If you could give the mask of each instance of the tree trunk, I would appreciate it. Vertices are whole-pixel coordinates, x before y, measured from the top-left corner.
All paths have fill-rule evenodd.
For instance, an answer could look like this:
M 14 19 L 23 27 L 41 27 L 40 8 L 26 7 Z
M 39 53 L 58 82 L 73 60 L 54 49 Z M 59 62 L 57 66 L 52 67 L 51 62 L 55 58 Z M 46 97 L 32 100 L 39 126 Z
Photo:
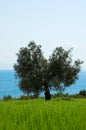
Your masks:
M 51 96 L 49 88 L 46 88 L 45 91 L 45 100 L 50 100 L 51 98 Z

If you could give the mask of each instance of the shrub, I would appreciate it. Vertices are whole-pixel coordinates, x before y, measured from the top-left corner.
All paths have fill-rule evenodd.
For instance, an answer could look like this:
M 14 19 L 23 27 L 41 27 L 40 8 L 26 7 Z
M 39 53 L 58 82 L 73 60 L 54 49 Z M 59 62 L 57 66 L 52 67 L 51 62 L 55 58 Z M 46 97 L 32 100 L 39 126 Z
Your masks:
M 8 101 L 6 100 L 11 100 L 12 98 L 9 94 L 8 96 L 4 96 L 3 99 L 3 100 Z
M 36 95 L 22 95 L 17 99 L 24 100 L 35 99 L 39 97 Z
M 29 96 L 27 96 L 21 95 L 19 99 L 22 100 L 28 100 L 29 98 Z
M 86 97 L 86 90 L 81 90 L 79 93 L 79 95 L 81 95 L 85 97 Z

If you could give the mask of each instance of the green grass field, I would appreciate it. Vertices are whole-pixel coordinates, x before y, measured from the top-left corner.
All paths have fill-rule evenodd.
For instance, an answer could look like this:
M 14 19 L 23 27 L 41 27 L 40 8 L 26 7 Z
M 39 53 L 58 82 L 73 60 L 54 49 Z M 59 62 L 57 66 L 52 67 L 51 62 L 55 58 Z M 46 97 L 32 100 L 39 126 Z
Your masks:
M 67 100 L 57 99 L 53 99 L 50 101 L 46 101 L 43 99 L 36 99 L 32 100 L 18 100 L 4 101 L 0 101 L 0 130 L 86 130 L 86 99 L 75 99 Z

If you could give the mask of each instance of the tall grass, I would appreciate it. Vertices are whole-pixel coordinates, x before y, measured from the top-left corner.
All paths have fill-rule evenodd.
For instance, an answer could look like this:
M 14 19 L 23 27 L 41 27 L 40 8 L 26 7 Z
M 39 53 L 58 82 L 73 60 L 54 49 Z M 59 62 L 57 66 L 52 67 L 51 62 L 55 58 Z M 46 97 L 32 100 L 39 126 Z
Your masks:
M 19 100 L 9 101 L 0 101 L 0 130 L 86 130 L 86 100 L 84 99 L 75 99 L 69 100 L 53 99 L 50 101 L 45 101 L 42 99 L 38 99 L 34 100 L 27 100 L 23 101 Z

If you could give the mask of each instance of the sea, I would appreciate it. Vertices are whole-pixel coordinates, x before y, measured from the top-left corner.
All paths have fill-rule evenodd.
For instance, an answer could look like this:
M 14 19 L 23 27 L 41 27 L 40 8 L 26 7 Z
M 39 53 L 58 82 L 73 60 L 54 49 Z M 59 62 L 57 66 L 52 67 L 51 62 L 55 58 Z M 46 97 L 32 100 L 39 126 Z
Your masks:
M 18 83 L 18 79 L 16 79 L 15 72 L 14 70 L 0 70 L 0 98 L 1 100 L 4 96 L 8 96 L 9 95 L 15 98 L 17 98 L 21 96 L 21 95 L 25 95 L 24 94 L 19 88 Z M 73 94 L 78 94 L 80 91 L 85 89 L 86 91 L 86 71 L 81 71 L 79 74 L 79 78 L 76 82 L 75 84 L 71 85 L 71 86 L 66 88 L 64 92 L 64 93 Z M 52 90 L 52 94 L 54 93 Z M 42 92 L 42 96 L 44 95 Z

